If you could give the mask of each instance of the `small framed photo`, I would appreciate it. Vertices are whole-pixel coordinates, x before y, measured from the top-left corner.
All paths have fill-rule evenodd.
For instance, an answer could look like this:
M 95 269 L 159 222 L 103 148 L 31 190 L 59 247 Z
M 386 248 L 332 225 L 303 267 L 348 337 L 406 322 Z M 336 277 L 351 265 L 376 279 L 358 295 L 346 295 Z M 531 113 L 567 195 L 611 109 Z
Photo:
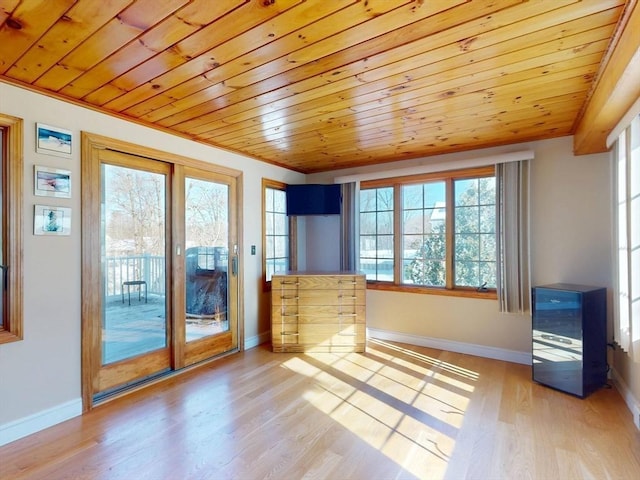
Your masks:
M 54 206 L 35 205 L 34 210 L 34 235 L 70 235 L 71 221 L 71 208 Z
M 55 127 L 40 123 L 36 123 L 36 150 L 38 153 L 42 153 L 70 158 L 72 153 L 72 133 L 71 131 Z
M 71 172 L 67 170 L 51 168 L 39 166 L 34 166 L 34 194 L 38 196 L 44 196 L 64 198 L 71 198 Z

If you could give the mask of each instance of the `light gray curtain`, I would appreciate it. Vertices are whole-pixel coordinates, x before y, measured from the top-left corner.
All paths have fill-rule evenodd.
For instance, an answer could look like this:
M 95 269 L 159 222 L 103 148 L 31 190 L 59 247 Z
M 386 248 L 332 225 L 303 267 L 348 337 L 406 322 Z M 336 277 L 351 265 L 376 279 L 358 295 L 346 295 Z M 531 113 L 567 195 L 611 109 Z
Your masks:
M 530 280 L 529 241 L 529 160 L 496 164 L 498 224 L 497 246 L 498 254 L 497 279 L 497 288 L 500 312 L 508 313 L 524 313 L 530 311 L 530 297 L 531 293 Z
M 358 221 L 358 212 L 357 201 L 358 185 L 355 182 L 351 183 L 345 183 L 341 185 L 342 200 L 341 223 L 341 249 L 340 266 L 341 270 L 357 270 L 357 257 Z

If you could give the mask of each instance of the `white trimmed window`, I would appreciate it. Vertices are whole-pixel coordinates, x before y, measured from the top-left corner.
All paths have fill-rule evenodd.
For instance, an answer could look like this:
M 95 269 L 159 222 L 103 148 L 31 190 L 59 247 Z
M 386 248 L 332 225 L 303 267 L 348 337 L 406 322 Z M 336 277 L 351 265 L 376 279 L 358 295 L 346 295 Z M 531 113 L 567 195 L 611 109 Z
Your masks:
M 620 347 L 631 355 L 636 361 L 640 361 L 640 115 L 636 115 L 628 126 L 620 134 L 615 144 L 615 206 L 616 278 L 614 309 L 614 340 Z

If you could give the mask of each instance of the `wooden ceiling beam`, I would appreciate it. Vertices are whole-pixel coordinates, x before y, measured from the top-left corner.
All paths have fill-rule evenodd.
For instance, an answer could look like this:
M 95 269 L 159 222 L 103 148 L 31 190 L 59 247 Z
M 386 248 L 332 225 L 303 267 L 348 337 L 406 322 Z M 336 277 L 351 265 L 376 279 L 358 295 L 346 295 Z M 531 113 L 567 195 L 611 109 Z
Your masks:
M 613 36 L 612 49 L 607 61 L 603 63 L 603 69 L 596 85 L 575 125 L 574 132 L 574 154 L 579 155 L 603 152 L 607 151 L 606 138 L 627 111 L 640 96 L 640 8 L 637 0 L 631 0 L 621 18 L 617 34 Z

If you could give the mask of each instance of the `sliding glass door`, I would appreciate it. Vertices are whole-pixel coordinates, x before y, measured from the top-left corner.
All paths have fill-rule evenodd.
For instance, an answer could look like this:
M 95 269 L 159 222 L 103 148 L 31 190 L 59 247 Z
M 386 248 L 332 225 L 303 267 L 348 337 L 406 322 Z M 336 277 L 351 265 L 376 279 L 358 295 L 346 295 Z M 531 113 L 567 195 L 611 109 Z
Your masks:
M 86 150 L 92 161 L 83 172 L 83 181 L 87 186 L 83 198 L 83 266 L 83 398 L 88 406 L 103 397 L 150 379 L 238 348 L 237 211 L 237 177 L 104 148 Z

